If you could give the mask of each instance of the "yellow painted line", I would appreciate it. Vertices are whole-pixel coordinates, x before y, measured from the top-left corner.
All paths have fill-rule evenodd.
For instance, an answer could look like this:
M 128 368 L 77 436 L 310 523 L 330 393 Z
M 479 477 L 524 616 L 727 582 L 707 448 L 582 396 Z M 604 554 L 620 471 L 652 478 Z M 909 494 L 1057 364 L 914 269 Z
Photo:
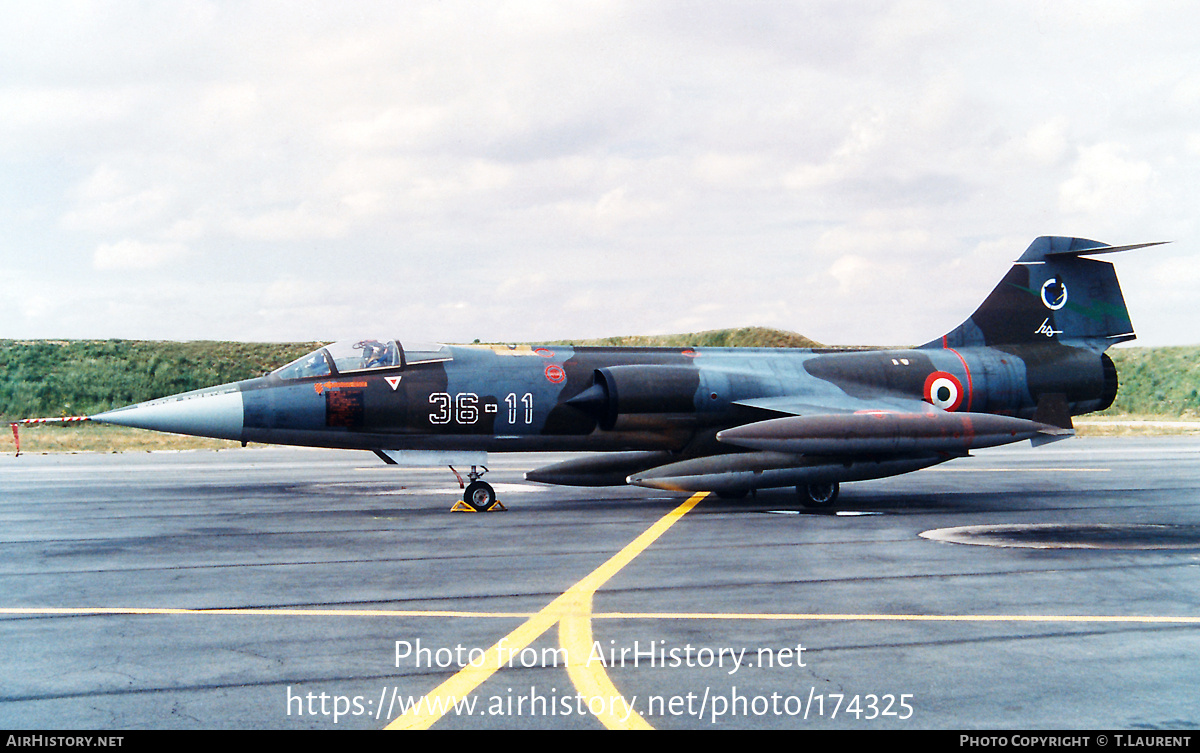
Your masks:
M 844 621 L 959 622 L 1052 622 L 1107 623 L 1200 624 L 1200 617 L 1191 616 L 1115 615 L 955 615 L 818 613 L 626 613 L 593 613 L 595 619 L 714 620 Z
M 593 637 L 591 622 L 591 603 L 593 594 L 580 594 L 579 612 L 564 615 L 559 622 L 559 643 L 568 656 L 567 672 L 577 691 L 587 698 L 599 698 L 609 700 L 600 707 L 604 710 L 596 716 L 607 729 L 654 729 L 651 725 L 632 708 L 612 682 L 600 662 L 598 667 L 589 666 L 589 659 L 592 653 Z
M 386 729 L 426 729 L 436 722 L 458 701 L 466 697 L 496 672 L 511 661 L 513 655 L 526 647 L 564 617 L 568 617 L 567 638 L 575 644 L 584 633 L 579 625 L 579 620 L 590 620 L 591 600 L 595 591 L 643 551 L 708 494 L 697 493 L 662 518 L 614 556 L 551 602 L 546 607 L 484 652 L 486 661 L 478 666 L 467 666 L 426 695 L 411 709 L 388 724 Z M 609 698 L 619 695 L 606 676 L 601 681 L 593 672 L 603 673 L 604 669 L 581 666 L 573 673 L 567 668 L 573 682 L 577 680 L 592 690 L 613 688 Z M 606 717 L 599 720 L 606 725 L 614 720 Z M 637 715 L 630 713 L 630 722 Z M 590 635 L 590 625 L 586 632 Z
M 1021 472 L 1040 473 L 1082 473 L 1111 472 L 1111 468 L 1081 468 L 1075 467 L 1067 468 L 956 468 L 932 467 L 921 470 L 925 473 L 1013 473 Z
M 563 618 L 573 618 L 583 615 L 592 619 L 611 620 L 639 619 L 648 620 L 855 621 L 1003 622 L 1058 622 L 1200 624 L 1200 617 L 1183 616 L 1129 615 L 958 615 L 802 613 L 715 613 L 693 612 L 589 612 L 590 606 L 581 608 L 577 605 L 572 609 L 562 611 Z M 535 617 L 534 613 L 439 611 L 361 610 L 227 609 L 143 608 L 66 608 L 10 607 L 0 609 L 0 615 L 184 615 L 213 616 L 227 615 L 321 617 L 393 617 L 518 619 Z M 506 646 L 515 655 L 521 649 L 509 642 Z M 591 650 L 592 640 L 579 643 Z
M 451 618 L 458 617 L 481 618 L 530 618 L 534 613 L 528 612 L 479 612 L 448 610 L 383 610 L 327 609 L 255 608 L 216 608 L 204 609 L 170 608 L 79 607 L 63 608 L 23 607 L 0 608 L 0 614 L 25 615 L 216 615 L 283 616 L 391 617 L 422 617 Z
M 564 597 L 560 596 L 545 608 L 499 641 L 485 652 L 485 662 L 477 666 L 468 665 L 425 696 L 406 713 L 398 717 L 388 724 L 384 729 L 426 729 L 441 718 L 458 701 L 465 698 L 493 674 L 512 660 L 513 655 L 526 647 L 557 622 L 560 616 L 553 608 L 558 607 Z

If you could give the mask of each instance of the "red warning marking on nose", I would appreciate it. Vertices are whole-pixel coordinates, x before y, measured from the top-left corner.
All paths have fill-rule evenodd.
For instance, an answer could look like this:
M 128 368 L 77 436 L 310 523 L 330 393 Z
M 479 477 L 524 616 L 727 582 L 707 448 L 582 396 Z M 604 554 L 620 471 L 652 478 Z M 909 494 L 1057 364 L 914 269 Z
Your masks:
M 367 382 L 363 381 L 350 381 L 338 382 L 328 381 L 323 383 L 314 383 L 314 387 L 316 394 L 320 395 L 325 391 L 329 391 L 338 390 L 346 388 L 363 388 L 367 387 Z
M 541 347 L 533 349 L 533 351 L 535 354 L 544 358 L 551 358 L 554 356 L 554 352 L 546 348 Z
M 934 406 L 950 412 L 957 410 L 962 403 L 963 395 L 963 389 L 961 384 L 955 376 L 947 372 L 938 371 L 930 374 L 925 380 L 923 389 L 924 399 Z
M 546 379 L 552 383 L 558 384 L 564 381 L 566 377 L 564 370 L 559 366 L 554 364 L 546 365 L 545 372 Z

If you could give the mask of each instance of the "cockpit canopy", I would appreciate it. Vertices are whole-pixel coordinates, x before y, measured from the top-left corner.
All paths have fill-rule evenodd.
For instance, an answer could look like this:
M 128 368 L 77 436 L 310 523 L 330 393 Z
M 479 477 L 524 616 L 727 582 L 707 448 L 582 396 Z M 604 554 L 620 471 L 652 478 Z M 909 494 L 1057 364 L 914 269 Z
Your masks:
M 453 358 L 447 346 L 435 343 L 411 343 L 405 347 L 398 340 L 380 339 L 363 339 L 339 341 L 318 349 L 272 372 L 277 377 L 284 380 L 291 380 L 312 377 L 333 376 L 379 369 L 402 368 L 421 363 L 449 361 Z

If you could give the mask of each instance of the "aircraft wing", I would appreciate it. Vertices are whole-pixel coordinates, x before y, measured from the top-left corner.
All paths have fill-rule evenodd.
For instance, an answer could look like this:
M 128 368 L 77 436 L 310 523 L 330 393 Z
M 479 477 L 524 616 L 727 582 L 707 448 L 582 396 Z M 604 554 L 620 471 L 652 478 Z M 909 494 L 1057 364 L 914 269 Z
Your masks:
M 627 482 L 640 486 L 683 491 L 709 490 L 735 496 L 753 488 L 796 484 L 807 504 L 827 505 L 836 495 L 836 482 L 889 476 L 926 467 L 969 454 L 972 449 L 1000 445 L 1027 439 L 1042 442 L 1065 437 L 1074 432 L 1038 421 L 993 414 L 947 411 L 918 399 L 882 394 L 864 398 L 847 395 L 802 395 L 743 399 L 736 404 L 777 413 L 781 416 L 719 431 L 717 440 L 742 452 L 689 459 L 631 473 Z
M 995 414 L 946 411 L 922 400 L 901 396 L 881 394 L 865 398 L 842 395 L 835 396 L 787 395 L 740 400 L 735 404 L 780 413 L 785 417 L 747 424 L 718 432 L 718 440 L 741 448 L 807 455 L 832 455 L 855 456 L 864 454 L 930 452 L 966 455 L 970 450 L 1030 439 L 1039 444 L 1071 436 L 1074 431 L 1042 420 L 1031 420 Z

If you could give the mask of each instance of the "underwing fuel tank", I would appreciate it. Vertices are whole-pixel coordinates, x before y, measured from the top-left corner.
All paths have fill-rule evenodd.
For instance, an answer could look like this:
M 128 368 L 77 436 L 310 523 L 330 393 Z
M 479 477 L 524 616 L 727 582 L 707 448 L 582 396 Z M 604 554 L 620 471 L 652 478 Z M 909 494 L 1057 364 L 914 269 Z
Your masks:
M 750 452 L 739 454 L 697 458 L 655 468 L 631 475 L 626 482 L 637 486 L 684 492 L 708 491 L 723 494 L 740 494 L 750 490 L 821 483 L 852 481 L 880 478 L 920 470 L 952 459 L 958 455 L 947 453 L 921 453 L 909 455 L 887 455 L 876 458 L 857 457 L 809 456 L 772 452 Z
M 1069 431 L 1030 420 L 1001 415 L 936 411 L 921 413 L 896 413 L 880 411 L 867 413 L 797 416 L 768 420 L 724 430 L 716 434 L 719 441 L 746 448 L 787 453 L 828 455 L 874 453 L 943 452 L 960 453 L 977 448 L 991 447 L 1046 435 L 1057 435 Z
M 545 466 L 526 472 L 525 479 L 532 482 L 560 485 L 592 487 L 601 486 L 624 485 L 628 475 L 669 463 L 674 454 L 666 451 L 637 451 L 613 453 L 573 459 Z

